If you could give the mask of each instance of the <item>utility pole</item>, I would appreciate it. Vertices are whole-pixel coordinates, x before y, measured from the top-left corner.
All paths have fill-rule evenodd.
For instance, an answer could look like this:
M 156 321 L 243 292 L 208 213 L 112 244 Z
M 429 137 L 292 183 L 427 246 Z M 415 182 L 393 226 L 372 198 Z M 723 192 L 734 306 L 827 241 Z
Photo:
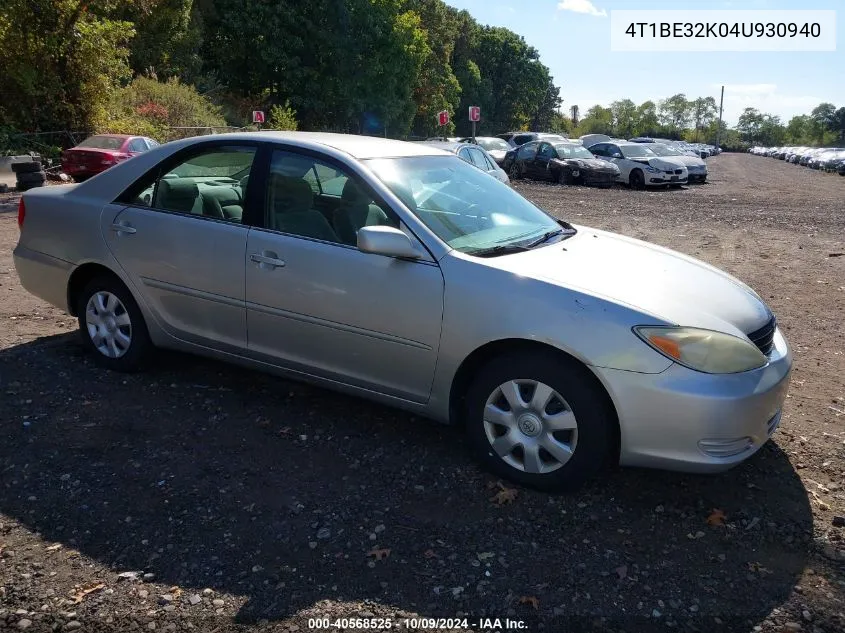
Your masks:
M 721 132 L 723 112 L 724 92 L 724 84 L 721 88 L 721 93 L 719 113 L 719 119 L 717 128 L 716 139 L 716 147 L 719 148 Z

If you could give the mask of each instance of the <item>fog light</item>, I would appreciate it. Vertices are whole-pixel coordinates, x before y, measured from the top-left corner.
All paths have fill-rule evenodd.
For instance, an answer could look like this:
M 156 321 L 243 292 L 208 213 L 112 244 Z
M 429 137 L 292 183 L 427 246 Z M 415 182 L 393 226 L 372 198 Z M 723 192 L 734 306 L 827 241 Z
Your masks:
M 698 445 L 701 451 L 712 457 L 721 458 L 733 457 L 740 454 L 748 450 L 753 447 L 754 443 L 752 437 L 740 437 L 742 438 L 722 439 L 708 439 L 699 441 Z

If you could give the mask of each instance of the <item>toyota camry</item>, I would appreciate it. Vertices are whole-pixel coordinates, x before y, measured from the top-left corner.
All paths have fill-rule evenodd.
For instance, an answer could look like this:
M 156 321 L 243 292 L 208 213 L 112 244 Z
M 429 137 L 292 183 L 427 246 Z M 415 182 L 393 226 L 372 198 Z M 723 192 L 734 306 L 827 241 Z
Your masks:
M 769 307 L 752 289 L 724 272 L 685 255 L 624 236 L 555 219 L 504 184 L 448 152 L 426 145 L 359 136 L 292 132 L 262 132 L 192 138 L 153 148 L 77 185 L 46 187 L 24 193 L 19 208 L 20 237 L 13 256 L 21 282 L 29 292 L 77 317 L 85 344 L 103 367 L 132 372 L 149 365 L 159 347 L 219 358 L 368 398 L 466 429 L 468 444 L 487 468 L 516 482 L 545 489 L 574 488 L 609 462 L 696 472 L 722 471 L 748 458 L 766 442 L 779 424 L 792 364 L 792 355 Z

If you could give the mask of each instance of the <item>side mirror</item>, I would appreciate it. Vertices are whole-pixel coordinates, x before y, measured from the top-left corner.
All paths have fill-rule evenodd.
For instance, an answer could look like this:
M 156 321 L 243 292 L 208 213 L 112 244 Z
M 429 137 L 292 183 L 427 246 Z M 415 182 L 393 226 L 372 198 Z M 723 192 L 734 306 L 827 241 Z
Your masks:
M 357 245 L 359 250 L 363 252 L 397 258 L 419 259 L 423 254 L 405 233 L 396 228 L 388 226 L 367 226 L 360 229 L 357 234 Z
M 612 158 L 616 158 L 619 159 L 623 158 L 622 154 L 617 152 L 612 154 Z

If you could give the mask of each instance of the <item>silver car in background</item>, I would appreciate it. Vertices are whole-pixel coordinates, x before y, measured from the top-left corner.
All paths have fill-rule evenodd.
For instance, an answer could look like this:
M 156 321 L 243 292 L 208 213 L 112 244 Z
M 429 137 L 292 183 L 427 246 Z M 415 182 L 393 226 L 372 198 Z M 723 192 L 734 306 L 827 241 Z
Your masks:
M 424 141 L 423 143 L 442 150 L 455 154 L 464 161 L 487 173 L 505 184 L 509 184 L 510 180 L 508 174 L 499 166 L 497 161 L 480 145 L 468 142 L 464 142 Z
M 681 151 L 671 145 L 659 143 L 653 143 L 646 145 L 650 150 L 659 157 L 676 159 L 687 167 L 688 175 L 688 183 L 696 182 L 701 183 L 705 183 L 708 175 L 707 165 L 704 160 L 696 156 L 692 156 Z
M 131 372 L 148 365 L 157 347 L 196 353 L 311 382 L 466 428 L 469 445 L 487 468 L 514 481 L 544 489 L 574 488 L 609 462 L 699 472 L 723 471 L 754 454 L 778 427 L 792 367 L 792 355 L 772 313 L 761 298 L 739 280 L 691 257 L 637 240 L 555 219 L 507 186 L 455 156 L 431 145 L 357 136 L 293 132 L 264 132 L 199 137 L 173 142 L 144 153 L 80 185 L 47 187 L 24 193 L 19 210 L 20 237 L 13 256 L 22 285 L 34 295 L 77 316 L 85 344 L 104 367 Z

